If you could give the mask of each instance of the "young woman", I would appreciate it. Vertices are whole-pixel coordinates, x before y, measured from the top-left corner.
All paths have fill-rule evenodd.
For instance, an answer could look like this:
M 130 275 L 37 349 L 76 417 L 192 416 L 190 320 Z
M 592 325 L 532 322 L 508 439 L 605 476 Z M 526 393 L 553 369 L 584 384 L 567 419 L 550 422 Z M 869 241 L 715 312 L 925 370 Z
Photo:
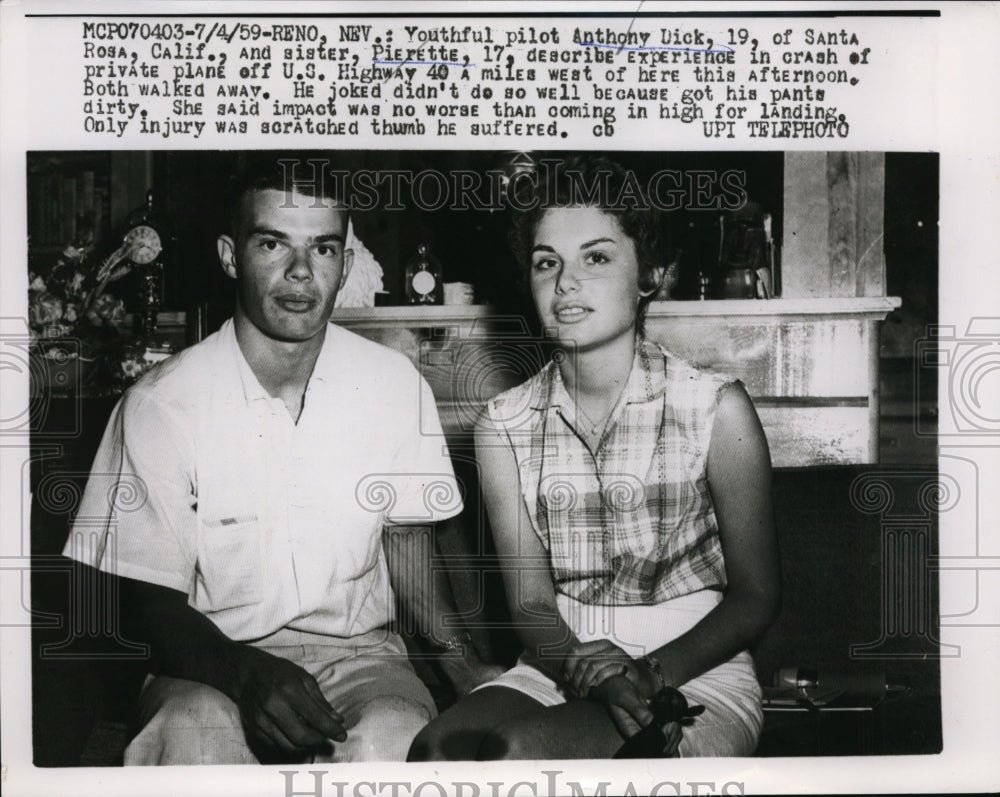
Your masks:
M 760 421 L 741 383 L 695 368 L 642 336 L 644 312 L 660 283 L 666 259 L 658 222 L 631 175 L 606 159 L 568 160 L 537 187 L 538 206 L 518 219 L 511 237 L 542 323 L 555 334 L 562 353 L 533 378 L 489 402 L 475 435 L 482 487 L 504 576 L 509 607 L 525 650 L 516 666 L 445 712 L 417 735 L 410 759 L 550 759 L 610 757 L 653 717 L 646 701 L 668 684 L 706 710 L 682 727 L 672 722 L 664 755 L 747 756 L 754 751 L 762 722 L 760 691 L 747 648 L 774 620 L 780 605 L 780 576 L 770 496 L 770 459 Z

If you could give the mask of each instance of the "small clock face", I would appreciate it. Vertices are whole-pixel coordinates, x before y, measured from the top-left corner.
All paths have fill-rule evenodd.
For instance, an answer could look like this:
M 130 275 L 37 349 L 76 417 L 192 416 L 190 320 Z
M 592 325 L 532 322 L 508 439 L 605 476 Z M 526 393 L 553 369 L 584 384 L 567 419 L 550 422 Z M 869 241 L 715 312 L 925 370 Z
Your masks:
M 140 224 L 128 232 L 126 239 L 130 245 L 129 255 L 131 260 L 140 265 L 150 264 L 162 251 L 162 245 L 159 235 L 153 228 Z

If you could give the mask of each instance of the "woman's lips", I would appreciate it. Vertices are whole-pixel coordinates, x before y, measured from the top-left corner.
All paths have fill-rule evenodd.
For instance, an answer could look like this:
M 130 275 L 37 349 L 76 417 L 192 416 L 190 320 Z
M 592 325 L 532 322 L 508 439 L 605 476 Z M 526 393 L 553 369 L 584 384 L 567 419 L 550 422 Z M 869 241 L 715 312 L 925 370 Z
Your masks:
M 589 314 L 592 310 L 582 306 L 575 305 L 560 308 L 555 310 L 555 315 L 558 321 L 562 323 L 573 323 L 581 320 Z

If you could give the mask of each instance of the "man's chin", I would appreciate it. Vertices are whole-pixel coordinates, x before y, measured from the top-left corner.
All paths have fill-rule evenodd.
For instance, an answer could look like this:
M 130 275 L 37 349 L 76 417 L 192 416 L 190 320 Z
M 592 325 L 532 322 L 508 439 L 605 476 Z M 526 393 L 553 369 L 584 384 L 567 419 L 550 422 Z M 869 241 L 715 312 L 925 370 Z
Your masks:
M 257 334 L 274 341 L 291 344 L 308 342 L 325 332 L 330 313 L 324 313 L 318 307 L 312 313 L 288 313 L 271 311 L 256 319 L 244 314 L 236 319 L 238 326 L 245 324 L 254 328 Z
M 284 343 L 305 343 L 313 340 L 324 332 L 328 322 L 315 319 L 302 319 L 298 324 L 278 323 L 272 323 L 265 326 L 261 325 L 255 325 L 264 336 L 272 340 Z
M 313 340 L 324 332 L 326 327 L 326 322 L 316 326 L 305 329 L 279 329 L 270 331 L 269 336 L 278 341 L 289 343 L 304 343 Z

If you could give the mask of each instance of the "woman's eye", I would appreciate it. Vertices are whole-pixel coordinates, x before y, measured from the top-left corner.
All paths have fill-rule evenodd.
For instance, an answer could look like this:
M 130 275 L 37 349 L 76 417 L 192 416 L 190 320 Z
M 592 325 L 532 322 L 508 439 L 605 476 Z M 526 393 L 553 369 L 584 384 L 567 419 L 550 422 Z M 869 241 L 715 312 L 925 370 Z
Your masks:
M 556 267 L 557 263 L 553 258 L 547 258 L 536 261 L 533 265 L 533 269 L 537 271 L 545 271 Z
M 587 253 L 586 258 L 586 262 L 589 264 L 603 264 L 609 262 L 610 258 L 602 252 L 596 251 Z

